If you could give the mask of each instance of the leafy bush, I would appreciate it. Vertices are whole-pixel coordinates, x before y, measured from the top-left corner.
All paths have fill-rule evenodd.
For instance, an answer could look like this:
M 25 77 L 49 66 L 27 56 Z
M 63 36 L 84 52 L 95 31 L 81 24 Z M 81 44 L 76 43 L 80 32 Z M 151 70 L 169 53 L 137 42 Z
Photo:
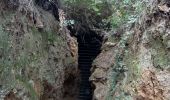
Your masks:
M 121 25 L 128 23 L 132 23 L 138 18 L 139 14 L 142 10 L 144 3 L 144 1 L 142 0 L 64 0 L 64 2 L 66 5 L 66 11 L 68 15 L 68 19 L 71 20 L 75 20 L 75 21 L 84 25 L 85 24 L 93 28 L 103 29 L 107 29 L 109 28 L 111 29 L 119 27 Z

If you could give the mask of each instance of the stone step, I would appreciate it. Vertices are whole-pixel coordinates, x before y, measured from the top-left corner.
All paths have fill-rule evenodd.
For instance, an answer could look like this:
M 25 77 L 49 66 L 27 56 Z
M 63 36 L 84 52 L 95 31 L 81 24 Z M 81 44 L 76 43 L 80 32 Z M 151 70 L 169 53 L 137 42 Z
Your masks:
M 93 50 L 100 51 L 100 48 L 102 47 L 96 46 L 87 46 L 89 47 L 82 46 L 78 46 L 78 50 Z
M 81 62 L 83 61 L 79 62 L 78 66 L 79 65 L 80 66 L 84 66 L 89 67 L 90 66 L 91 67 L 92 62 L 88 62 L 90 61 L 88 59 L 87 62 Z M 84 59 L 84 61 L 85 61 L 85 60 Z
M 85 71 L 86 72 L 80 72 L 80 75 L 90 75 L 91 74 L 89 70 L 89 72 Z
M 92 59 L 79 59 L 78 62 L 89 62 L 89 63 L 93 61 Z
M 79 96 L 79 99 L 77 100 L 93 100 L 91 99 L 92 97 L 83 96 Z
M 88 51 L 93 52 L 100 51 L 98 47 L 93 47 L 84 49 L 86 48 L 82 47 L 79 47 L 78 51 Z
M 85 64 L 86 65 L 90 65 L 91 67 L 92 62 L 79 62 L 79 65 Z
M 89 94 L 88 91 L 81 91 L 83 92 L 80 91 L 79 95 L 82 96 L 91 96 L 91 92 L 89 88 Z M 87 92 L 87 93 L 86 94 L 86 92 Z
M 91 65 L 89 64 L 78 64 L 79 67 L 87 68 L 91 68 Z M 87 63 L 89 63 L 88 61 Z
M 87 44 L 78 44 L 78 46 L 87 47 L 85 48 L 92 47 L 96 47 L 94 46 L 98 47 L 101 47 L 101 45 L 95 44 L 89 44 L 91 45 Z
M 80 74 L 91 74 L 91 72 L 89 71 L 81 71 Z
M 96 44 L 97 43 L 80 43 L 79 41 L 78 48 L 79 48 L 78 52 L 79 56 L 78 60 L 78 64 L 80 71 L 80 75 L 81 79 L 80 83 L 79 98 L 78 100 L 92 100 L 92 93 L 91 82 L 89 80 L 90 75 L 91 77 L 91 72 L 90 70 L 92 66 L 92 63 L 94 59 L 99 54 L 101 46 Z
M 88 82 L 89 80 L 90 74 L 88 77 L 84 76 L 81 77 L 81 81 L 84 82 Z
M 86 55 L 91 56 L 95 56 L 93 57 L 97 56 L 98 52 L 92 52 L 84 51 L 86 52 L 82 51 L 78 51 L 78 55 L 81 56 L 85 56 L 83 55 L 88 56 Z M 99 50 L 99 52 L 100 52 L 100 51 Z
M 77 64 L 80 66 L 87 67 L 91 67 L 91 65 L 89 64 L 79 64 L 81 63 Z M 89 63 L 91 62 L 87 62 L 85 63 Z
M 85 60 L 89 61 L 92 62 L 91 60 L 93 59 L 91 58 L 87 58 L 89 59 L 85 58 L 79 57 L 79 61 L 86 62 Z M 80 60 L 80 58 L 81 58 L 81 59 Z
M 90 75 L 81 75 L 81 80 L 88 79 L 89 79 Z
M 79 66 L 80 71 L 81 70 L 84 70 L 85 72 L 90 71 L 91 67 L 83 66 Z
M 85 87 L 80 87 L 80 91 L 79 89 L 80 92 L 85 92 L 87 90 L 91 90 L 91 86 L 83 86 Z
M 89 70 L 81 71 L 80 74 L 82 75 L 91 74 L 90 69 Z
M 83 88 L 82 91 L 80 88 L 79 94 L 81 95 L 85 95 L 83 96 L 87 95 L 91 95 L 91 91 L 92 93 L 91 88 Z
M 92 57 L 86 56 L 79 56 L 78 59 L 92 59 Z
M 82 54 L 77 57 L 80 59 L 93 59 L 97 57 L 92 55 L 90 55 L 92 56 L 88 55 Z
M 92 48 L 86 49 L 81 48 L 83 49 L 79 49 L 78 51 L 84 51 L 88 52 L 86 51 L 90 52 L 94 52 L 101 51 L 96 48 Z
M 88 78 L 92 75 L 88 74 L 84 75 L 86 74 L 82 75 L 80 75 L 82 79 L 84 78 Z
M 97 44 L 93 42 L 78 42 L 78 44 L 84 45 L 82 44 L 87 45 L 99 45 L 101 44 Z
M 87 88 L 91 88 L 91 86 L 90 82 L 85 81 L 81 81 L 81 82 L 80 86 L 81 84 L 80 88 L 81 86 L 80 90 Z
M 93 58 L 97 56 L 97 54 L 92 54 L 86 53 L 82 53 L 77 56 L 79 57 L 84 57 L 88 56 L 89 57 L 93 57 Z

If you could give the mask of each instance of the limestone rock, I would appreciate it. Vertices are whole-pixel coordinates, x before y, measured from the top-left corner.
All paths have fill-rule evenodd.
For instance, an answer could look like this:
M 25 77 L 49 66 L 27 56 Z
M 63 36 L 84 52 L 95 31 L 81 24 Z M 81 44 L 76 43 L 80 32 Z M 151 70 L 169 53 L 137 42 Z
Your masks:
M 90 78 L 90 81 L 101 81 L 101 82 L 106 80 L 107 78 L 107 72 L 102 69 L 98 68 L 96 69 L 95 70 L 92 74 Z
M 63 28 L 59 30 L 60 26 L 58 21 L 54 17 L 51 13 L 42 9 L 35 4 L 34 0 L 11 0 L 7 1 L 5 0 L 1 0 L 0 4 L 4 6 L 0 6 L 0 11 L 5 10 L 0 15 L 0 19 L 1 21 L 0 26 L 0 30 L 2 34 L 0 34 L 0 39 L 5 43 L 5 47 L 3 47 L 3 51 L 9 53 L 5 53 L 1 58 L 1 47 L 0 50 L 0 61 L 5 62 L 4 64 L 0 64 L 4 67 L 3 75 L 5 76 L 0 76 L 0 99 L 11 100 L 39 100 L 37 99 L 46 100 L 62 100 L 66 86 L 64 86 L 64 82 L 68 79 L 66 79 L 71 73 L 74 78 L 77 73 L 77 47 L 76 40 L 72 38 Z M 17 9 L 11 9 L 13 4 L 15 8 L 18 7 Z M 9 16 L 7 18 L 3 16 Z M 11 5 L 8 5 L 9 2 Z M 2 46 L 0 43 L 0 47 Z
M 99 83 L 95 83 L 96 89 L 94 91 L 93 100 L 105 100 L 105 98 L 107 97 L 106 93 L 107 95 L 108 88 L 106 84 Z
M 93 100 L 105 100 L 107 98 L 109 89 L 109 84 L 108 80 L 110 71 L 112 68 L 115 60 L 115 56 L 114 51 L 113 49 L 117 47 L 115 47 L 116 44 L 109 42 L 107 42 L 107 44 L 106 42 L 102 48 L 102 51 L 97 57 L 94 61 L 92 65 L 93 65 L 91 69 L 92 75 L 91 73 L 90 80 L 91 82 L 92 80 L 92 83 L 95 87 L 93 96 Z

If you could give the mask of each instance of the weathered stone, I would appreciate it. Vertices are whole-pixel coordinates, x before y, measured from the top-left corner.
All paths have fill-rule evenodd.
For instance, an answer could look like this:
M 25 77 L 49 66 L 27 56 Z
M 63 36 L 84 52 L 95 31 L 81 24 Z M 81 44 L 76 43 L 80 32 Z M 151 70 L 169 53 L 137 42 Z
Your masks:
M 142 77 L 141 80 L 142 78 L 141 82 L 142 81 L 140 85 L 139 83 L 138 90 L 138 95 L 139 97 L 137 98 L 141 98 L 145 100 L 164 100 L 163 91 L 164 91 L 159 82 L 155 74 L 156 73 L 149 70 L 144 70 L 142 74 Z
M 106 84 L 98 83 L 94 83 L 96 87 L 96 89 L 94 91 L 93 100 L 105 100 L 107 96 L 107 94 L 108 88 Z
M 37 99 L 46 100 L 62 100 L 64 93 L 66 87 L 64 87 L 64 83 L 66 79 L 70 74 L 74 76 L 78 74 L 77 63 L 77 41 L 69 35 L 69 31 L 65 31 L 65 29 L 60 26 L 58 21 L 54 17 L 52 14 L 47 11 L 45 11 L 36 5 L 33 0 L 12 0 L 8 1 L 4 0 L 0 0 L 0 5 L 5 4 L 2 6 L 0 6 L 0 13 L 2 9 L 6 9 L 3 16 L 2 12 L 0 15 L 1 24 L 0 22 L 0 30 L 6 34 L 8 39 L 4 39 L 5 43 L 10 43 L 6 45 L 9 53 L 2 56 L 6 58 L 3 62 L 8 62 L 2 65 L 6 69 L 5 64 L 10 66 L 7 67 L 12 69 L 8 70 L 10 72 L 4 72 L 5 77 L 0 77 L 1 81 L 0 80 L 0 85 L 2 85 L 2 91 L 0 88 L 0 99 L 7 98 L 4 100 L 20 100 L 39 100 Z M 10 11 L 13 6 L 19 9 L 13 9 L 12 8 L 13 12 Z M 1 49 L 0 51 L 0 61 L 1 59 Z M 8 18 L 3 17 L 8 15 Z M 0 37 L 2 37 L 2 34 L 0 34 Z M 75 86 L 76 90 L 78 88 Z M 10 3 L 11 5 L 7 4 Z M 15 91 L 14 93 L 13 88 Z
M 102 81 L 100 82 L 105 81 L 106 81 L 107 77 L 107 72 L 102 69 L 98 68 L 96 68 L 94 72 L 92 74 L 90 78 L 90 81 Z
M 96 67 L 99 68 L 103 68 L 101 69 L 108 70 L 113 64 L 115 55 L 114 54 L 114 50 L 112 49 L 116 48 L 114 43 L 109 43 L 112 45 L 103 45 L 106 47 L 102 48 L 102 51 L 97 58 L 97 59 L 94 60 L 93 64 L 93 68 L 92 69 Z
M 90 81 L 92 81 L 92 83 L 95 87 L 93 96 L 93 100 L 105 100 L 107 98 L 109 89 L 109 84 L 108 80 L 110 71 L 108 70 L 112 69 L 115 59 L 114 49 L 116 44 L 109 42 L 107 42 L 107 44 L 106 42 L 102 48 L 102 51 L 94 61 L 92 67 L 91 72 L 92 70 L 92 75 L 90 77 Z

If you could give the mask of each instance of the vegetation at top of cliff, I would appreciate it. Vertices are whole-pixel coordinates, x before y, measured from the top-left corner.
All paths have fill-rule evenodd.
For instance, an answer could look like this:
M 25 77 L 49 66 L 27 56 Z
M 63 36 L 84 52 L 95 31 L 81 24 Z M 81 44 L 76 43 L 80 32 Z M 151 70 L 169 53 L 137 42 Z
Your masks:
M 77 23 L 80 23 L 87 26 L 87 25 L 95 29 L 103 29 L 108 30 L 115 28 L 117 28 L 127 23 L 132 23 L 136 21 L 136 20 L 139 16 L 142 10 L 145 1 L 143 0 L 64 0 L 64 4 L 66 5 L 66 9 L 68 20 L 74 20 L 76 24 Z

